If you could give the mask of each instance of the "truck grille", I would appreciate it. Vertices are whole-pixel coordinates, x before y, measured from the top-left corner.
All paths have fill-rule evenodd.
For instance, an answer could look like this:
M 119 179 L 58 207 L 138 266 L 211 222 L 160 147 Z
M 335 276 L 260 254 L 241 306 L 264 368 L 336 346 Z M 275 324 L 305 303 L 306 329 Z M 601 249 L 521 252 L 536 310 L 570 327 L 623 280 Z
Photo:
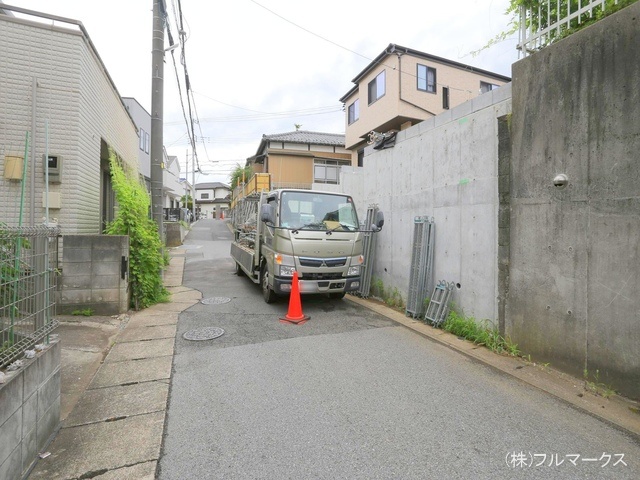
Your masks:
M 341 273 L 316 273 L 302 272 L 301 279 L 308 280 L 334 280 L 343 278 Z
M 301 266 L 310 267 L 314 267 L 318 268 L 323 266 L 330 267 L 334 267 L 345 266 L 347 259 L 346 257 L 336 258 L 328 258 L 324 259 L 322 258 L 318 258 L 300 257 L 299 259 Z

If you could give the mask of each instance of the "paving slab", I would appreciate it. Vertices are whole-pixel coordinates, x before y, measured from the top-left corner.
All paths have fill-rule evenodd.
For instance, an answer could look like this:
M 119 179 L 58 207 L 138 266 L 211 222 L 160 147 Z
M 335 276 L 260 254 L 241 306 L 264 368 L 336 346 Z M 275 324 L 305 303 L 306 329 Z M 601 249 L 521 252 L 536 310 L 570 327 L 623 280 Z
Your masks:
M 131 328 L 164 325 L 177 325 L 179 314 L 175 313 L 157 312 L 158 313 L 142 314 L 132 317 L 127 326 Z
M 176 332 L 176 325 L 165 325 L 142 327 L 133 327 L 128 325 L 122 333 L 118 336 L 117 341 L 118 343 L 166 338 L 175 338 Z
M 129 467 L 125 467 L 110 471 L 104 474 L 94 477 L 94 480 L 154 480 L 157 466 L 157 461 L 147 462 Z
M 89 388 L 97 388 L 166 379 L 170 379 L 173 355 L 169 356 L 138 360 L 109 363 L 103 364 L 91 383 Z
M 196 303 L 202 298 L 202 294 L 196 290 L 192 290 L 188 291 L 184 291 L 176 292 L 171 294 L 171 302 L 176 303 Z
M 162 411 L 166 408 L 169 386 L 168 381 L 156 381 L 124 386 L 119 386 L 88 390 L 83 394 L 77 405 L 64 423 L 64 428 L 101 422 L 111 419 L 123 417 L 129 417 Z
M 111 470 L 157 460 L 160 452 L 165 412 L 159 412 L 136 416 L 117 421 L 106 422 L 62 429 L 50 447 L 51 455 L 37 463 L 29 478 L 31 480 L 41 479 L 56 480 L 83 478 L 93 478 L 98 474 L 104 474 Z
M 118 343 L 114 345 L 105 359 L 105 363 L 120 362 L 130 360 L 137 360 L 147 358 L 159 357 L 169 355 L 173 355 L 175 339 L 173 336 L 169 338 L 164 338 L 141 341 Z

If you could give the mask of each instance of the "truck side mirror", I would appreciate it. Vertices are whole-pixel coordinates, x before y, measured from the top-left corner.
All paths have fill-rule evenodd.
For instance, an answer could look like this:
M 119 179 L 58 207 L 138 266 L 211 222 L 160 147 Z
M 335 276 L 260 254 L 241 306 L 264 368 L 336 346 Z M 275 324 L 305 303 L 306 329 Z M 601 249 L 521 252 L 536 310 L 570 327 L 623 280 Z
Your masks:
M 275 210 L 273 204 L 266 204 L 261 206 L 260 217 L 262 222 L 273 224 L 275 224 Z
M 375 231 L 376 232 L 381 230 L 384 224 L 384 217 L 383 212 L 379 211 L 377 211 L 375 219 L 375 223 L 371 226 L 371 230 Z

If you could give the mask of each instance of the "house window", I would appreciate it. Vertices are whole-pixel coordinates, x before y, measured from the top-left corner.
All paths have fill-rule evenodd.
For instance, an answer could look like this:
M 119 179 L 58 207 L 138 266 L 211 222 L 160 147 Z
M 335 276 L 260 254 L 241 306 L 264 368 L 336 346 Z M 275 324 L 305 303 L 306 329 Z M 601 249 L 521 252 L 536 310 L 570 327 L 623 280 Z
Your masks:
M 373 79 L 368 86 L 368 103 L 369 105 L 373 103 L 383 96 L 384 96 L 386 89 L 386 79 L 385 72 L 384 70 Z
M 450 108 L 449 103 L 449 88 L 447 87 L 443 87 L 442 90 L 443 109 L 448 109 Z
M 418 90 L 424 91 L 432 93 L 436 93 L 436 72 L 435 68 L 425 66 L 425 65 L 417 64 L 417 86 Z
M 352 124 L 353 123 L 357 120 L 359 119 L 359 99 L 356 99 L 348 108 L 348 124 Z
M 149 153 L 150 145 L 150 134 L 147 132 L 145 132 L 145 150 L 144 148 L 145 153 Z
M 139 146 L 140 150 L 144 151 L 145 149 L 145 141 L 146 139 L 145 134 L 146 132 L 141 128 L 140 127 L 140 131 Z
M 499 85 L 493 84 L 486 82 L 480 81 L 480 92 L 481 94 L 486 93 L 497 88 L 499 88 Z
M 209 193 L 201 193 L 201 198 L 202 200 L 209 199 Z
M 314 159 L 314 183 L 338 184 L 339 176 L 339 170 L 341 166 L 347 166 L 352 164 L 349 160 L 336 160 Z

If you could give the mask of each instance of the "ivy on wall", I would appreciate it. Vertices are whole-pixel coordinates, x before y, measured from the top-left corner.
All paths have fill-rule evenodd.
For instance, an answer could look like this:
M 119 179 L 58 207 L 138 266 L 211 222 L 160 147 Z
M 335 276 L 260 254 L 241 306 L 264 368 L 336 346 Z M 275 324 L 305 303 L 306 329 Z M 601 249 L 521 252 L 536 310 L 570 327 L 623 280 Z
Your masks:
M 157 224 L 149 217 L 150 201 L 148 193 L 138 178 L 137 172 L 128 172 L 120 163 L 114 152 L 110 150 L 109 158 L 112 183 L 118 206 L 114 221 L 107 226 L 106 233 L 112 235 L 128 235 L 130 244 L 129 263 L 129 283 L 131 294 L 131 307 L 137 310 L 145 308 L 154 304 L 167 301 L 169 294 L 162 282 L 162 269 L 167 263 L 162 251 L 163 246 L 158 231 Z

